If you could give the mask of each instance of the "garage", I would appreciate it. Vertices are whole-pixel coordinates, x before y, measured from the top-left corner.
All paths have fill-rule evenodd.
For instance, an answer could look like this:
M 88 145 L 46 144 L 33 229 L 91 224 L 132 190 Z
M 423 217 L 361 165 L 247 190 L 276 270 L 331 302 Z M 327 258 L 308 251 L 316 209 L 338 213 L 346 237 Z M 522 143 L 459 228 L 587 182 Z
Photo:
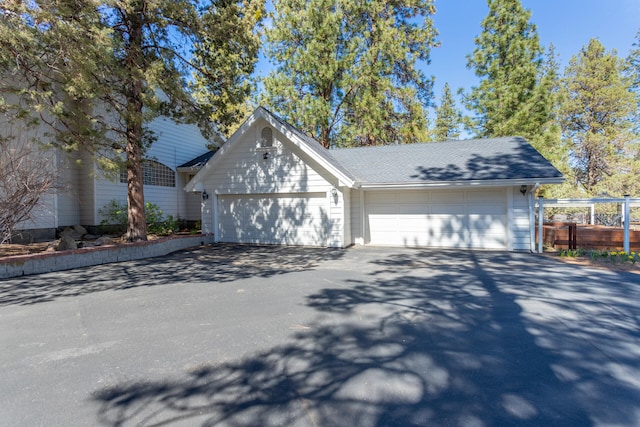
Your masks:
M 485 249 L 505 249 L 507 245 L 507 212 L 506 189 L 441 191 L 436 190 L 390 191 L 369 191 L 365 193 L 365 209 L 370 244 L 377 245 L 424 247 L 470 248 Z
M 506 137 L 470 140 L 325 149 L 320 143 L 264 108 L 258 108 L 210 159 L 186 186 L 185 191 L 201 192 L 202 232 L 213 234 L 216 242 L 326 246 L 339 248 L 354 245 L 373 245 L 530 251 L 535 238 L 533 214 L 536 192 L 542 185 L 563 183 L 564 177 L 522 137 Z
M 279 244 L 321 246 L 326 245 L 327 235 L 326 225 L 327 211 L 327 200 L 326 193 L 304 193 L 302 194 L 287 194 L 281 195 L 271 194 L 231 195 L 218 196 L 219 234 L 219 241 L 258 244 Z

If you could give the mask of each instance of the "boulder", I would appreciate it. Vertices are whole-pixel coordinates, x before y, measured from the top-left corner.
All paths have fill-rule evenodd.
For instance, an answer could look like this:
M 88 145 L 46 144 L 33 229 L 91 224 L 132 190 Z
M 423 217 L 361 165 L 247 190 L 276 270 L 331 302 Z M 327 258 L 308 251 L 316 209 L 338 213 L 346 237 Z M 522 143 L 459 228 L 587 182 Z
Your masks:
M 99 238 L 94 242 L 94 246 L 110 245 L 114 243 L 112 238 L 107 236 L 103 236 Z
M 69 227 L 65 227 L 65 228 L 60 234 L 61 238 L 65 237 L 69 237 L 75 240 L 77 240 L 81 239 L 83 235 L 87 234 L 87 230 L 83 227 L 79 225 L 75 225 L 77 226 Z
M 60 251 L 69 250 L 73 250 L 78 248 L 76 241 L 72 238 L 68 236 L 62 236 L 57 246 L 57 250 Z
M 86 234 L 82 236 L 82 240 L 85 241 L 93 241 L 102 236 L 98 235 L 90 234 Z

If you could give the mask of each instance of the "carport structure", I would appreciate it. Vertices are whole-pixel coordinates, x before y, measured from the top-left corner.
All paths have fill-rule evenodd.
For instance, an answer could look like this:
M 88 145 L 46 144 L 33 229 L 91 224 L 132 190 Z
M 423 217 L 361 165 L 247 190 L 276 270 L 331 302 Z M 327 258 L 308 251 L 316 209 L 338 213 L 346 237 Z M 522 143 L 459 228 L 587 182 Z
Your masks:
M 623 198 L 601 198 L 579 199 L 546 199 L 539 197 L 535 205 L 531 205 L 530 213 L 531 221 L 531 232 L 532 252 L 536 250 L 534 247 L 535 237 L 535 221 L 533 221 L 534 215 L 537 213 L 538 238 L 537 247 L 537 253 L 543 253 L 543 235 L 544 211 L 545 207 L 578 207 L 580 206 L 589 207 L 591 211 L 591 224 L 594 224 L 594 206 L 597 204 L 617 204 L 622 205 L 621 214 L 624 233 L 623 236 L 623 250 L 628 253 L 630 250 L 630 237 L 631 207 L 640 207 L 640 198 L 631 198 L 628 194 Z

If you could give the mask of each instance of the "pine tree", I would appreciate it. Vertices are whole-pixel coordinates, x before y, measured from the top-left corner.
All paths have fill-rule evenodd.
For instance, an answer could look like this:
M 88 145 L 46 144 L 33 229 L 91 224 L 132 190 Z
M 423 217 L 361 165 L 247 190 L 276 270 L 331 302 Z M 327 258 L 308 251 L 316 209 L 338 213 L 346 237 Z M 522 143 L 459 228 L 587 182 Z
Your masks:
M 162 113 L 181 121 L 198 121 L 205 126 L 212 113 L 223 123 L 233 120 L 227 110 L 246 96 L 246 80 L 253 71 L 258 40 L 254 33 L 256 23 L 260 20 L 262 5 L 250 0 L 236 2 L 216 1 L 202 7 L 199 1 L 177 0 L 116 0 L 112 1 L 36 0 L 31 1 L 9 0 L 0 5 L 0 72 L 3 76 L 0 94 L 13 94 L 20 101 L 4 107 L 13 117 L 48 122 L 55 136 L 51 143 L 65 150 L 85 150 L 95 155 L 103 166 L 115 166 L 125 153 L 128 190 L 128 240 L 146 240 L 142 167 L 142 155 L 153 139 L 145 127 L 146 123 Z M 193 80 L 209 92 L 211 97 L 200 96 L 200 103 L 195 103 L 188 85 Z
M 627 59 L 627 74 L 632 82 L 632 89 L 636 97 L 637 105 L 635 116 L 635 132 L 640 138 L 640 30 L 636 36 L 635 42 L 633 44 L 633 48 Z
M 543 59 L 536 28 L 530 21 L 531 12 L 523 8 L 520 0 L 488 0 L 489 12 L 482 22 L 482 32 L 475 40 L 476 48 L 473 54 L 468 57 L 468 68 L 472 68 L 480 79 L 480 85 L 472 88 L 471 92 L 466 99 L 466 107 L 475 113 L 471 125 L 479 137 L 491 137 L 518 135 L 530 138 L 535 134 L 535 130 L 548 119 L 542 111 L 531 110 L 531 99 L 542 94 L 536 91 L 538 85 Z
M 434 141 L 444 141 L 458 138 L 460 134 L 459 128 L 461 121 L 461 112 L 457 109 L 448 83 L 445 83 L 443 89 L 439 106 L 436 107 L 435 111 L 436 113 L 435 126 L 432 132 L 432 137 Z
M 632 145 L 631 118 L 636 108 L 636 100 L 630 89 L 632 85 L 631 80 L 624 75 L 624 64 L 614 51 L 606 52 L 604 46 L 597 40 L 593 39 L 578 54 L 572 57 L 565 73 L 563 88 L 563 96 L 564 100 L 561 111 L 564 137 L 570 145 L 572 164 L 576 179 L 588 194 L 595 195 L 604 191 L 613 194 L 630 191 L 615 183 L 620 178 L 616 175 L 631 175 L 637 182 L 638 172 L 633 163 L 636 153 Z
M 268 55 L 277 68 L 264 80 L 265 96 L 264 101 L 268 106 L 327 147 L 339 145 L 370 145 L 424 141 L 427 136 L 426 108 L 431 100 L 432 81 L 416 68 L 418 62 L 427 62 L 436 36 L 430 17 L 435 11 L 431 0 L 402 0 L 391 2 L 380 0 L 361 2 L 350 0 L 276 0 L 274 4 L 273 26 L 267 33 Z

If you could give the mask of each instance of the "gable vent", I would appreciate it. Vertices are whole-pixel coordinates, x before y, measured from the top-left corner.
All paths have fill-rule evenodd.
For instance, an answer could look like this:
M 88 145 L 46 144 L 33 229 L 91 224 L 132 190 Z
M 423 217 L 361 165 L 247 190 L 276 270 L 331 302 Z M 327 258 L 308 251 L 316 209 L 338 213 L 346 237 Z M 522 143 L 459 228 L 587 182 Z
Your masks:
M 272 147 L 273 145 L 273 135 L 272 130 L 270 127 L 266 127 L 262 129 L 261 133 L 260 146 L 263 147 Z

